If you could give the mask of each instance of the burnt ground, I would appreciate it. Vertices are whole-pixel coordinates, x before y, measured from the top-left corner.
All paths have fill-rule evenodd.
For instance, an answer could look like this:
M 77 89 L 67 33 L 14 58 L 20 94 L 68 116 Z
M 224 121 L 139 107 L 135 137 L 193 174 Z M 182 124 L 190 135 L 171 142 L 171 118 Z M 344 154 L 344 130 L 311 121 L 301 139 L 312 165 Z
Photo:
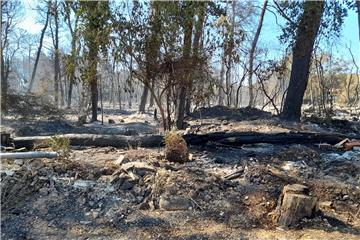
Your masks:
M 281 144 L 283 145 L 257 144 L 231 147 L 210 143 L 204 146 L 190 146 L 191 161 L 183 164 L 171 163 L 164 159 L 163 148 L 155 149 L 132 148 L 132 149 L 72 147 L 68 159 L 48 159 L 2 160 L 1 181 L 1 212 L 1 239 L 360 239 L 360 151 L 345 151 L 320 148 L 314 145 Z M 265 132 L 302 131 L 332 131 L 332 127 L 310 122 L 296 124 L 284 123 L 273 117 L 267 119 L 237 120 L 226 119 L 220 121 L 215 117 L 204 119 L 188 119 L 189 127 L 187 131 L 197 132 L 222 131 L 254 131 Z M 282 187 L 290 183 L 300 183 L 309 187 L 311 195 L 318 197 L 318 210 L 312 219 L 303 219 L 299 224 L 286 230 L 278 229 L 273 215 Z M 120 116 L 108 114 L 108 118 L 117 119 L 114 126 L 109 124 L 105 127 L 121 128 L 121 125 L 138 122 L 148 125 L 157 131 L 157 122 L 151 122 L 151 116 L 121 115 L 124 122 L 119 121 Z M 16 127 L 11 128 L 11 124 L 28 123 L 28 126 L 38 131 L 29 120 L 15 119 L 19 122 L 11 122 L 1 126 L 16 131 Z M 354 122 L 342 132 L 357 134 L 358 123 Z M 74 128 L 96 128 L 90 125 L 78 127 L 72 124 L 71 115 L 65 115 L 64 120 Z M 49 131 L 49 124 L 45 118 L 45 130 Z M 103 126 L 95 126 L 100 131 L 106 131 Z M 227 178 L 231 173 L 237 173 L 233 179 Z M 270 169 L 275 169 L 282 174 L 275 174 Z M 139 134 L 144 134 L 141 129 L 135 128 Z

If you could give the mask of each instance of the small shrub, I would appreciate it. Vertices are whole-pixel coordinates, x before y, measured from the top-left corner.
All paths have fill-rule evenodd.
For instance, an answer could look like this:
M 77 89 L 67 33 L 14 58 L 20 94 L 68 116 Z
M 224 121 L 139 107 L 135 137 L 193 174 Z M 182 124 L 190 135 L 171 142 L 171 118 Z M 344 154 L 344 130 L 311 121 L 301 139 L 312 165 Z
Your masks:
M 59 158 L 68 159 L 68 158 L 70 154 L 70 142 L 69 138 L 63 137 L 53 136 L 47 141 L 47 145 L 51 148 L 50 149 L 58 153 L 59 154 Z
M 174 131 L 170 131 L 172 132 L 167 133 L 165 137 L 165 156 L 168 161 L 174 162 L 183 163 L 189 160 L 188 155 L 188 149 L 187 144 L 184 138 Z

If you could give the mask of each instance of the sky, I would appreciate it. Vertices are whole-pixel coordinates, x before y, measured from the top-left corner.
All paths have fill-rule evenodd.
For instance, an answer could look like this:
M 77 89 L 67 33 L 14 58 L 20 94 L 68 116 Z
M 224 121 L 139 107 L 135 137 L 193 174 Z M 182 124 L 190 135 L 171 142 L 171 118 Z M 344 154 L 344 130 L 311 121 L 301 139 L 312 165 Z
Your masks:
M 348 49 L 347 51 L 346 45 L 351 46 L 351 49 L 356 59 L 358 66 L 360 66 L 360 49 L 359 30 L 357 17 L 357 13 L 353 10 L 351 10 L 345 20 L 344 25 L 342 31 L 342 35 L 338 41 L 336 41 L 336 47 L 337 48 L 333 49 L 335 55 L 340 58 L 346 59 L 350 59 L 350 55 Z M 269 58 L 275 59 L 278 55 L 285 47 L 279 43 L 278 37 L 281 32 L 281 28 L 276 23 L 274 15 L 268 11 L 267 11 L 264 19 L 264 23 L 262 31 L 260 36 L 259 43 L 260 44 L 267 47 L 271 49 L 269 53 Z M 37 23 L 37 15 L 35 10 L 32 9 L 37 5 L 38 0 L 22 0 L 24 4 L 25 10 L 25 15 L 21 22 L 20 21 L 19 27 L 24 29 L 33 34 L 39 34 L 42 28 L 42 24 Z M 278 17 L 279 22 L 281 23 L 281 17 Z M 67 38 L 66 34 L 63 38 Z

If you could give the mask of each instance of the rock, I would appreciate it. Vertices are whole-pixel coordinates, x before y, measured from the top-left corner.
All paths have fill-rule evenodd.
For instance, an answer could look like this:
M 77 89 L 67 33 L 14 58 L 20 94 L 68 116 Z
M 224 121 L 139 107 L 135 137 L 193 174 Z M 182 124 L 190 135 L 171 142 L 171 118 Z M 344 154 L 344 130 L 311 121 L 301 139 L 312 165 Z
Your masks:
M 49 189 L 47 188 L 42 188 L 40 189 L 39 190 L 39 194 L 43 196 L 44 196 L 48 195 L 49 191 Z
M 121 168 L 128 172 L 131 171 L 141 176 L 143 176 L 147 174 L 149 172 L 156 172 L 155 168 L 148 164 L 143 162 L 135 161 L 136 162 L 131 162 L 123 164 L 122 164 Z
M 319 208 L 328 209 L 332 207 L 333 203 L 332 201 L 323 201 L 318 204 Z
M 95 184 L 95 182 L 94 181 L 86 180 L 76 180 L 74 183 L 74 188 L 80 189 L 84 189 L 93 187 Z
M 14 162 L 14 164 L 20 165 L 20 166 L 24 164 L 24 160 L 20 159 L 15 159 Z
M 108 119 L 108 123 L 111 124 L 115 124 L 115 121 L 112 119 Z
M 286 185 L 283 190 L 278 202 L 279 203 L 277 208 L 278 212 L 278 224 L 282 227 L 286 228 L 292 225 L 296 224 L 305 217 L 310 217 L 314 214 L 317 201 L 317 198 L 312 196 L 307 195 L 309 190 L 306 186 L 298 184 L 294 184 L 290 185 Z
M 131 162 L 130 161 L 129 158 L 125 155 L 120 155 L 118 159 L 113 162 L 117 165 L 121 165 L 127 163 Z
M 123 190 L 129 190 L 133 188 L 135 184 L 135 181 L 131 179 L 128 179 L 126 180 L 121 184 L 120 189 Z
M 92 210 L 91 213 L 92 217 L 95 219 L 99 217 L 100 213 L 100 211 L 96 210 Z
M 103 175 L 99 177 L 98 180 L 99 182 L 104 183 L 111 183 L 111 182 L 115 176 L 116 177 L 118 176 L 107 175 Z
M 349 195 L 344 195 L 342 198 L 342 200 L 348 200 L 349 199 Z
M 160 209 L 170 211 L 183 210 L 187 210 L 192 207 L 191 201 L 187 198 L 182 196 L 172 196 L 168 197 L 160 196 L 160 198 L 159 205 Z
M 2 176 L 3 174 L 3 173 L 7 176 L 13 176 L 15 172 L 11 170 L 2 170 L 1 173 Z

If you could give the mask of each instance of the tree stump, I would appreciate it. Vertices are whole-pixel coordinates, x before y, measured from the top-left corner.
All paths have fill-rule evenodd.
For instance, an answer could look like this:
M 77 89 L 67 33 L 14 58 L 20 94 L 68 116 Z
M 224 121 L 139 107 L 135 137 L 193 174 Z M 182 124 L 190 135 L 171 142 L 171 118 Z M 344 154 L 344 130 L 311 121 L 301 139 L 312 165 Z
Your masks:
M 312 196 L 308 195 L 309 191 L 308 187 L 298 184 L 293 184 L 291 185 L 287 185 L 284 187 L 279 199 L 277 209 L 277 222 L 280 227 L 286 228 L 290 226 L 298 223 L 301 219 L 305 217 L 309 217 L 313 216 L 316 208 L 317 198 Z

